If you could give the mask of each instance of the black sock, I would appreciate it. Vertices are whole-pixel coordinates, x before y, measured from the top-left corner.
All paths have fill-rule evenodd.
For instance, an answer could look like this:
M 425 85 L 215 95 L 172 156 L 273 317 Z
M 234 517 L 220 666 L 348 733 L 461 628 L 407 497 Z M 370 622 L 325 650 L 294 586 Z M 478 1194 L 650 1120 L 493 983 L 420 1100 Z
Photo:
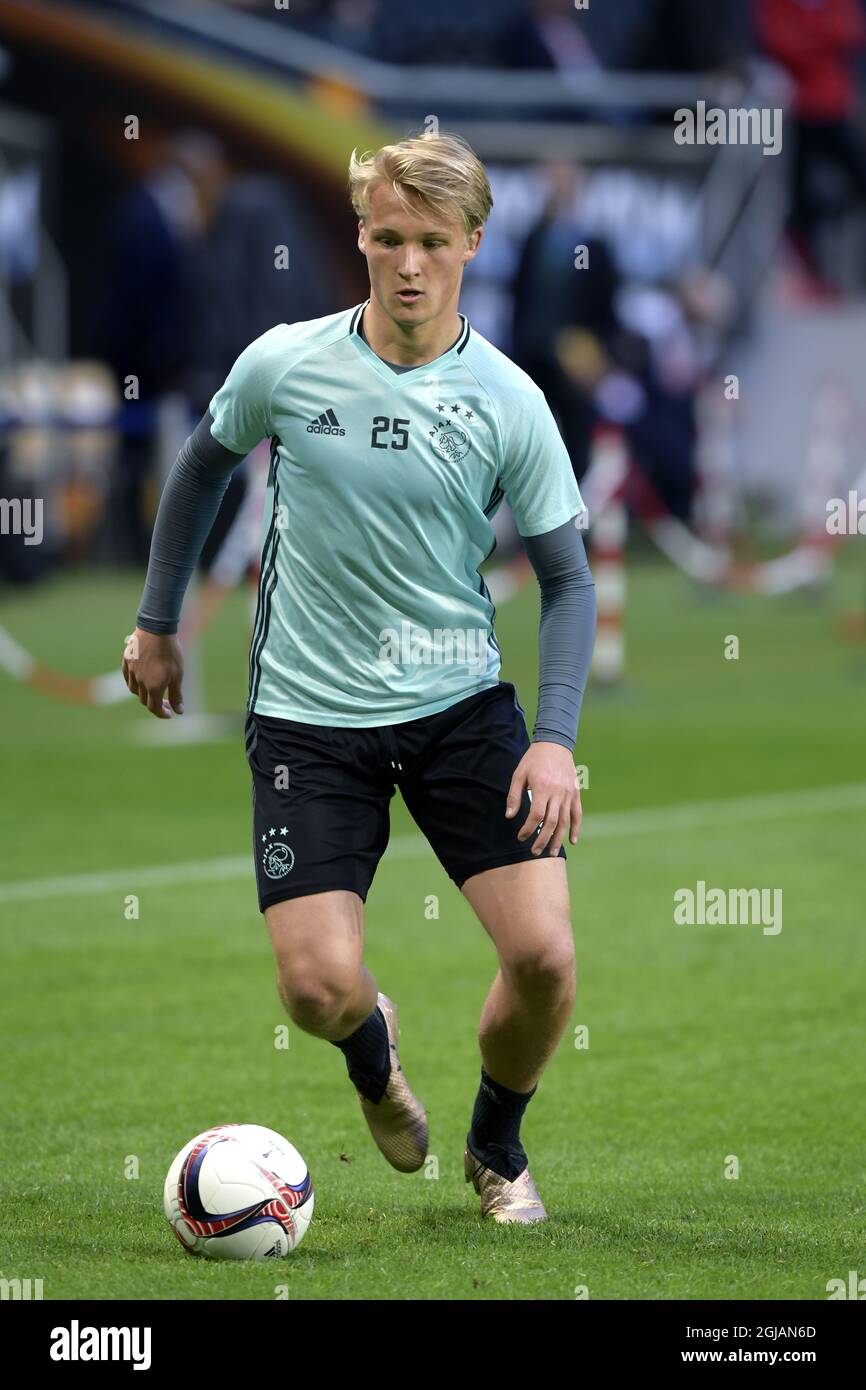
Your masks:
M 481 1081 L 473 1112 L 471 1127 L 468 1137 L 468 1146 L 481 1162 L 509 1180 L 519 1177 L 527 1165 L 528 1160 L 519 1137 L 520 1126 L 526 1106 L 537 1089 L 537 1085 L 528 1093 L 515 1092 L 494 1081 L 482 1066 Z
M 378 1006 L 353 1034 L 342 1040 L 332 1040 L 333 1044 L 342 1050 L 346 1058 L 349 1076 L 353 1083 L 365 1098 L 377 1103 L 383 1096 L 391 1071 L 389 1039 L 385 1019 Z

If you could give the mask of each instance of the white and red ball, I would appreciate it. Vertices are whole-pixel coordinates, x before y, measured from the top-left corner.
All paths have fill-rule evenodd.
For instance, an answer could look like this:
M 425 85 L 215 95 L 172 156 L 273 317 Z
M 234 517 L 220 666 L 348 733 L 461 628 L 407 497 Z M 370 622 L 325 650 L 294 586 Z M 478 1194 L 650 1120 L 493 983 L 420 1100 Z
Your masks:
M 285 1256 L 297 1247 L 307 1230 L 314 1208 L 313 1185 L 305 1161 L 291 1143 L 270 1129 L 252 1124 L 219 1125 L 195 1137 L 177 1154 L 167 1174 L 164 1191 L 164 1212 L 175 1235 L 188 1252 L 217 1259 L 260 1260 Z

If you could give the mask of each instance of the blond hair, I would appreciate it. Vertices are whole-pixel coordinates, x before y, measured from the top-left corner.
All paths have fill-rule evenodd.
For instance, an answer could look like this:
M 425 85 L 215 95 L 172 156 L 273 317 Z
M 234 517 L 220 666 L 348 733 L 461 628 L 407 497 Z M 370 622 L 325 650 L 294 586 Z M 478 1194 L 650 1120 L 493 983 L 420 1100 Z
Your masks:
M 389 184 L 398 198 L 410 213 L 417 213 L 418 208 L 409 201 L 410 197 L 422 202 L 435 212 L 450 217 L 458 215 L 468 236 L 487 220 L 494 202 L 483 165 L 467 142 L 460 135 L 424 133 L 361 155 L 354 149 L 350 158 L 348 183 L 353 209 L 362 220 L 369 215 L 369 199 L 372 188 L 382 182 Z

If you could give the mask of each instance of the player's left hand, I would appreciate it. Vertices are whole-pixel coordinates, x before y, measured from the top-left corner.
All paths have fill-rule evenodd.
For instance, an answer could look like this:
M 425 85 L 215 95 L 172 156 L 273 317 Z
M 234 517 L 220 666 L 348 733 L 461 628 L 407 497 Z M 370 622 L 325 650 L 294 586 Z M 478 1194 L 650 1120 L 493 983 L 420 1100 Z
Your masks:
M 531 852 L 539 857 L 549 845 L 549 855 L 557 855 L 570 825 L 570 843 L 577 844 L 582 813 L 580 793 L 577 774 L 570 751 L 563 745 L 538 740 L 527 750 L 514 772 L 507 797 L 505 814 L 508 819 L 517 814 L 525 787 L 531 794 L 531 810 L 518 833 L 518 840 L 525 840 L 538 832 Z

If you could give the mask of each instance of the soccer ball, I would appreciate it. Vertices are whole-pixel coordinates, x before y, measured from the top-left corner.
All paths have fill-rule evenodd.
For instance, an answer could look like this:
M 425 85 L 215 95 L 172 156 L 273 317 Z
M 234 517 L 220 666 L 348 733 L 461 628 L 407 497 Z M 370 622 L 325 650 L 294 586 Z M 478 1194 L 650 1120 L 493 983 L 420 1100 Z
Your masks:
M 270 1129 L 252 1124 L 227 1124 L 214 1127 L 195 1137 L 179 1152 L 169 1168 L 164 1189 L 164 1212 L 174 1234 L 188 1252 L 217 1259 L 264 1259 L 285 1256 L 297 1247 L 307 1230 L 314 1208 L 313 1184 L 304 1160 L 289 1141 Z

